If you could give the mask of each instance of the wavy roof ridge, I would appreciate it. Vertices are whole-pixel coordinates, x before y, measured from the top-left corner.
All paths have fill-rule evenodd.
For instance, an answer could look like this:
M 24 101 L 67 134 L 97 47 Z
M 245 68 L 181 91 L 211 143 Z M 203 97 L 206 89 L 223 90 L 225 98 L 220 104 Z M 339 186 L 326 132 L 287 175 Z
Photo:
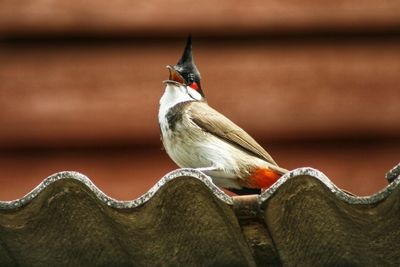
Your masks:
M 229 196 L 213 183 L 210 177 L 195 169 L 184 168 L 172 171 L 163 176 L 156 184 L 145 193 L 136 199 L 128 200 L 118 200 L 111 197 L 106 194 L 95 185 L 88 177 L 81 173 L 73 171 L 67 171 L 59 172 L 49 176 L 26 195 L 17 199 L 9 201 L 0 201 L 0 209 L 14 209 L 19 208 L 29 203 L 50 185 L 62 179 L 72 179 L 81 182 L 95 194 L 97 198 L 110 207 L 123 209 L 128 208 L 134 208 L 142 205 L 151 199 L 164 185 L 173 180 L 182 177 L 191 177 L 199 180 L 210 189 L 211 192 L 221 201 L 229 205 L 233 204 L 232 197 Z M 272 186 L 258 197 L 258 203 L 262 205 L 282 186 L 289 180 L 302 176 L 309 176 L 320 181 L 325 186 L 339 199 L 350 204 L 372 204 L 382 200 L 389 196 L 394 189 L 398 187 L 400 183 L 400 177 L 399 173 L 400 167 L 400 163 L 388 173 L 397 177 L 387 186 L 375 194 L 368 196 L 354 196 L 347 193 L 338 187 L 322 172 L 316 169 L 309 167 L 298 168 L 289 172 L 283 176 Z

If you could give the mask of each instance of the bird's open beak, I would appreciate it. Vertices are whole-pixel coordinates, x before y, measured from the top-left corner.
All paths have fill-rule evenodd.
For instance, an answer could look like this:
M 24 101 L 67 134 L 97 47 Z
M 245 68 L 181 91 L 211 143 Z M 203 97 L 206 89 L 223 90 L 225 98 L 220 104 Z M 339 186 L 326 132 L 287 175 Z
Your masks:
M 179 83 L 185 85 L 186 83 L 185 79 L 172 67 L 174 66 L 168 65 L 167 67 L 169 71 L 169 79 L 170 81 L 174 81 Z

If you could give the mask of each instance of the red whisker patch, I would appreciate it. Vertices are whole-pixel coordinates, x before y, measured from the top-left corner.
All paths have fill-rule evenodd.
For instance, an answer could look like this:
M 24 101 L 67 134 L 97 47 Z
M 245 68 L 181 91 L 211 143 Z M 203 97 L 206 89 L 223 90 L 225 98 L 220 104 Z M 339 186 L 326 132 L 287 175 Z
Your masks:
M 188 86 L 192 87 L 191 88 L 197 91 L 199 88 L 197 83 L 195 82 L 194 82 Z

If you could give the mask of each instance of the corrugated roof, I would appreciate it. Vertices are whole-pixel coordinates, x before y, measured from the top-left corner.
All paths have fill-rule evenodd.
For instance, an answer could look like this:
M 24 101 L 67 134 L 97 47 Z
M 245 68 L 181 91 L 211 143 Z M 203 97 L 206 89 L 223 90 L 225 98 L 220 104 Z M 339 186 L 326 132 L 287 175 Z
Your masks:
M 131 201 L 118 201 L 104 194 L 85 176 L 76 172 L 63 172 L 50 176 L 23 198 L 12 201 L 0 201 L 0 266 L 199 266 L 263 266 L 268 265 L 299 266 L 337 266 L 350 265 L 373 266 L 397 266 L 400 262 L 399 247 L 400 233 L 397 229 L 400 219 L 399 165 L 390 171 L 388 177 L 397 177 L 383 190 L 374 195 L 366 197 L 352 196 L 338 188 L 320 171 L 310 168 L 298 168 L 284 176 L 272 187 L 258 196 L 228 196 L 211 182 L 206 175 L 191 169 L 179 169 L 168 174 L 144 195 Z

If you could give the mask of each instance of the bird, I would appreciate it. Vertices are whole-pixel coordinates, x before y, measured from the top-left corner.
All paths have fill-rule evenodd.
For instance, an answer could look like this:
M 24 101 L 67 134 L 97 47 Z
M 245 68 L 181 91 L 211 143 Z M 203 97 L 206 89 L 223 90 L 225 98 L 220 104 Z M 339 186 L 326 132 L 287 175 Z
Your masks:
M 192 51 L 192 39 L 189 35 L 182 55 L 176 65 L 168 65 L 169 79 L 164 81 L 165 90 L 160 99 L 160 103 L 158 117 L 162 143 L 169 157 L 181 168 L 194 168 L 209 176 L 215 185 L 225 188 L 238 195 L 257 194 L 273 185 L 287 170 L 278 166 L 272 157 L 247 133 L 232 121 L 209 105 L 202 89 L 200 73 L 194 62 Z

